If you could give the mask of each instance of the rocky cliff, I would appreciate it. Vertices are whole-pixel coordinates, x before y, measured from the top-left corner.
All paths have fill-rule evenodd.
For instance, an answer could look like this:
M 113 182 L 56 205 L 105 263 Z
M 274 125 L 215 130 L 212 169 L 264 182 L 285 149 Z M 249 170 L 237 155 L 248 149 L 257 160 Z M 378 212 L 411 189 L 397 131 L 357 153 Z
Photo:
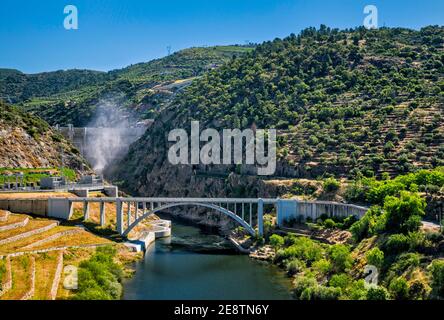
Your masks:
M 64 166 L 71 168 L 79 172 L 90 170 L 88 165 L 74 146 L 60 135 L 51 130 L 48 124 L 42 120 L 36 117 L 0 102 L 0 167 L 23 168 L 31 168 L 58 167 L 62 165 L 62 157 Z

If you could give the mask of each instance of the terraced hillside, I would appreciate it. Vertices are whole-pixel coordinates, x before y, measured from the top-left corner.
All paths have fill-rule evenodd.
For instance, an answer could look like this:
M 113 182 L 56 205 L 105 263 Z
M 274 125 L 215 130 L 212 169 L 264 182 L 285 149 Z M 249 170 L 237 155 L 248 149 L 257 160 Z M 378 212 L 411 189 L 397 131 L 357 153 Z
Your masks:
M 252 50 L 252 47 L 238 46 L 217 46 L 206 48 L 192 48 L 179 51 L 169 56 L 144 63 L 135 64 L 125 68 L 104 73 L 74 70 L 36 75 L 11 76 L 12 71 L 0 70 L 0 84 L 5 83 L 4 92 L 0 92 L 0 98 L 19 104 L 26 110 L 41 117 L 53 125 L 57 124 L 64 125 L 71 123 L 75 126 L 86 126 L 94 116 L 97 108 L 103 105 L 110 104 L 117 106 L 123 110 L 126 117 L 137 120 L 155 117 L 160 110 L 167 105 L 170 99 L 182 86 L 169 86 L 179 80 L 193 79 L 206 71 L 218 67 L 228 61 L 234 56 L 238 56 Z
M 63 268 L 68 265 L 77 265 L 93 255 L 97 246 L 112 245 L 117 247 L 120 256 L 119 261 L 123 261 L 134 258 L 123 245 L 117 245 L 111 241 L 93 234 L 80 227 L 68 226 L 62 226 L 56 221 L 40 218 L 35 218 L 22 214 L 15 214 L 0 210 L 0 300 L 27 300 L 31 299 L 44 300 L 53 300 L 57 298 L 69 298 L 74 293 L 63 288 L 62 284 L 64 279 Z
M 231 166 L 171 166 L 167 160 L 168 148 L 167 134 L 171 129 L 182 128 L 189 130 L 191 120 L 199 120 L 201 132 L 204 128 L 278 128 L 278 163 L 275 177 L 315 178 L 327 175 L 351 178 L 387 174 L 392 175 L 442 165 L 444 160 L 444 28 L 436 26 L 425 27 L 418 31 L 398 28 L 383 28 L 376 30 L 357 29 L 341 31 L 322 26 L 319 30 L 309 28 L 296 35 L 263 43 L 250 53 L 229 62 L 220 68 L 209 72 L 191 84 L 158 118 L 157 122 L 137 144 L 133 146 L 115 174 L 116 181 L 123 181 L 123 187 L 130 191 L 146 195 L 197 195 L 205 189 L 207 194 L 236 193 L 242 186 L 229 186 L 219 179 L 225 178 L 231 173 L 255 175 L 254 169 Z

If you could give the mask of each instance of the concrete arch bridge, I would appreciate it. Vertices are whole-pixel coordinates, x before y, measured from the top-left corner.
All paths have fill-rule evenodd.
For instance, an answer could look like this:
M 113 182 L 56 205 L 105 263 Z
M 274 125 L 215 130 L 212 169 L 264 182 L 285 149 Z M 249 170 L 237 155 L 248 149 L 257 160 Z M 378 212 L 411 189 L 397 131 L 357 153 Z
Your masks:
M 176 207 L 196 206 L 206 208 L 228 216 L 252 235 L 263 235 L 263 224 L 264 206 L 275 206 L 278 226 L 282 226 L 287 220 L 296 219 L 301 217 L 315 220 L 323 214 L 345 217 L 353 215 L 359 219 L 364 215 L 368 208 L 347 204 L 324 201 L 301 201 L 293 199 L 287 200 L 276 198 L 153 198 L 105 198 L 52 198 L 48 200 L 48 216 L 68 220 L 72 215 L 74 203 L 83 203 L 84 220 L 89 219 L 89 208 L 91 203 L 100 203 L 100 223 L 103 227 L 106 223 L 105 218 L 106 203 L 115 203 L 116 211 L 116 230 L 121 236 L 126 236 L 142 221 L 152 214 L 161 211 Z

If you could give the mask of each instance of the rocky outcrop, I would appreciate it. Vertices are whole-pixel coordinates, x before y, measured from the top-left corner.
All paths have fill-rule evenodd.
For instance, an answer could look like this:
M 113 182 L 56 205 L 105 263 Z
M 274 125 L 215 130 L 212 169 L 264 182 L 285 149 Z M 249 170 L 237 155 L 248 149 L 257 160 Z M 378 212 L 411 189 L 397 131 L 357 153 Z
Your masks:
M 27 168 L 60 167 L 62 164 L 62 157 L 65 166 L 76 170 L 80 173 L 89 171 L 89 166 L 72 144 L 60 135 L 54 132 L 47 123 L 40 119 L 24 112 L 18 109 L 4 104 L 0 101 L 0 167 L 11 168 Z

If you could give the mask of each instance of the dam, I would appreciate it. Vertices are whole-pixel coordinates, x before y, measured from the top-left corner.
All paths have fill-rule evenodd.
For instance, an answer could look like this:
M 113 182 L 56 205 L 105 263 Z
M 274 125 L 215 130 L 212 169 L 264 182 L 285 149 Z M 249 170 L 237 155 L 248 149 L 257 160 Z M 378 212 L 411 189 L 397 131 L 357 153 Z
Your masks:
M 89 145 L 93 144 L 92 141 L 96 141 L 104 136 L 109 136 L 110 138 L 117 137 L 125 137 L 121 142 L 128 145 L 140 138 L 148 127 L 144 125 L 127 128 L 128 127 L 73 127 L 71 124 L 66 127 L 55 126 L 55 129 L 61 133 L 66 138 L 72 141 L 74 145 L 78 148 L 82 155 L 85 156 Z
M 72 142 L 78 149 L 83 157 L 91 164 L 95 171 L 101 173 L 109 164 L 126 154 L 130 145 L 142 136 L 151 122 L 144 123 L 129 127 L 124 126 L 108 127 L 74 127 L 70 125 L 63 127 L 56 126 L 55 129 Z

